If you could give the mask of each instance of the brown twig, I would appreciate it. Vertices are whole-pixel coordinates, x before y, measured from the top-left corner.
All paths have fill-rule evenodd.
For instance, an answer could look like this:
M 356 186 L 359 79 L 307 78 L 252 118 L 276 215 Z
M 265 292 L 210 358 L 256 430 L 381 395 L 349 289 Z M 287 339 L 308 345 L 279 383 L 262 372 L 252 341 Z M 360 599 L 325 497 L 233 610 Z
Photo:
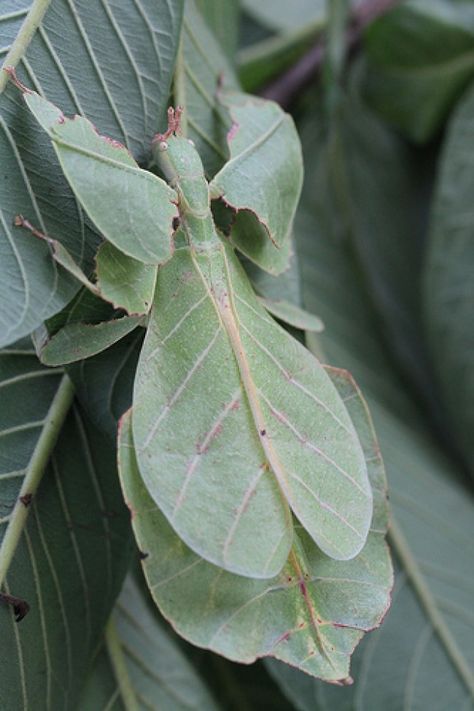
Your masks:
M 325 38 L 323 37 L 302 57 L 298 61 L 279 77 L 265 87 L 259 92 L 262 97 L 276 101 L 283 107 L 288 107 L 293 101 L 302 89 L 307 87 L 321 68 L 325 58 Z M 349 52 L 353 50 L 360 40 L 364 29 L 378 17 L 384 14 L 398 4 L 401 0 L 366 0 L 352 11 L 346 32 L 346 45 Z

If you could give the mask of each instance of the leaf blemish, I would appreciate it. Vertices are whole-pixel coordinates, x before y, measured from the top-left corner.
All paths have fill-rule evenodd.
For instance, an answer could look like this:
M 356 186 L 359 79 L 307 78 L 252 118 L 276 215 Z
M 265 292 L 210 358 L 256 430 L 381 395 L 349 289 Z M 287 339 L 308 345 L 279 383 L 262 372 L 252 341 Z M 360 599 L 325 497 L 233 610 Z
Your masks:
M 27 508 L 31 503 L 33 496 L 30 492 L 26 494 L 19 497 L 19 501 Z
M 2 601 L 6 604 L 12 606 L 16 622 L 20 622 L 28 613 L 30 609 L 29 604 L 24 600 L 20 598 L 4 593 L 0 593 L 0 601 Z
M 230 142 L 234 139 L 240 127 L 240 123 L 233 121 L 232 125 L 227 134 L 227 141 Z

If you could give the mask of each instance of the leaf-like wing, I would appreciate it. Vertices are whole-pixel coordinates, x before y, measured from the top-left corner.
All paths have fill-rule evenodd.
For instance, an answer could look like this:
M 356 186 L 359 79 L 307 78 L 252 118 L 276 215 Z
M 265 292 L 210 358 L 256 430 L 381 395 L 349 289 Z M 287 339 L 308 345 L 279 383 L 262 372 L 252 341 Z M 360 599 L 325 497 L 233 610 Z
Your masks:
M 129 413 L 123 417 L 119 445 L 119 471 L 126 500 L 133 513 L 132 523 L 138 544 L 147 557 L 142 561 L 148 584 L 157 604 L 179 633 L 194 644 L 208 648 L 233 660 L 248 663 L 261 656 L 274 656 L 315 676 L 334 681 L 348 678 L 350 655 L 364 631 L 378 625 L 388 605 L 392 578 L 390 559 L 384 539 L 387 520 L 384 471 L 367 409 L 346 373 L 335 373 L 336 381 L 348 403 L 363 445 L 375 498 L 374 518 L 366 546 L 356 558 L 348 562 L 334 561 L 323 554 L 298 525 L 294 544 L 285 568 L 273 579 L 264 581 L 246 578 L 228 573 L 196 556 L 176 535 L 146 490 L 137 467 L 131 433 Z
M 72 323 L 65 326 L 49 339 L 39 352 L 41 362 L 49 366 L 65 365 L 91 357 L 107 349 L 139 326 L 141 322 L 141 317 L 124 317 L 96 324 L 89 324 L 81 322 Z
M 29 606 L 29 613 L 19 622 L 15 621 L 13 607 L 0 602 L 0 707 L 5 709 L 24 708 L 69 710 L 75 708 L 107 620 L 129 563 L 131 549 L 127 513 L 117 484 L 114 450 L 90 426 L 82 411 L 74 405 L 64 421 L 65 410 L 55 406 L 65 390 L 61 371 L 43 368 L 33 353 L 20 344 L 0 353 L 2 404 L 0 442 L 0 567 L 3 592 L 24 600 Z M 59 438 L 38 489 L 32 497 L 26 497 L 30 490 L 22 488 L 23 501 L 17 500 L 21 489 L 34 469 L 45 467 L 50 449 L 46 446 L 50 427 L 62 425 Z M 5 566 L 12 540 L 9 531 L 19 527 L 21 535 L 12 560 Z M 28 514 L 26 521 L 18 522 L 24 511 Z
M 31 9 L 31 18 L 46 4 L 31 1 L 1 0 L 0 11 L 1 61 L 11 66 L 13 56 L 2 52 L 12 48 L 20 80 L 62 107 L 69 116 L 75 113 L 85 115 L 105 133 L 127 145 L 140 165 L 149 161 L 152 135 L 163 125 L 181 24 L 183 0 L 124 1 L 118 2 L 53 0 L 27 48 L 18 34 Z M 91 270 L 98 239 L 79 206 L 62 173 L 50 141 L 30 114 L 14 86 L 0 79 L 0 161 L 4 177 L 0 193 L 0 298 L 2 305 L 0 317 L 0 345 L 8 344 L 29 333 L 68 303 L 79 286 L 51 260 L 48 247 L 24 232 L 11 228 L 15 214 L 22 214 L 41 230 L 58 238 L 87 273 Z
M 239 93 L 228 93 L 223 96 L 223 104 L 228 106 L 234 123 L 228 134 L 228 141 L 231 157 L 211 182 L 211 195 L 222 200 L 236 211 L 248 210 L 254 213 L 265 229 L 267 237 L 279 250 L 290 237 L 292 224 L 301 191 L 303 176 L 303 167 L 300 143 L 292 118 L 275 103 Z
M 96 257 L 96 266 L 97 284 L 101 297 L 112 303 L 115 308 L 121 308 L 131 315 L 147 313 L 150 309 L 155 288 L 157 268 L 153 265 L 145 264 L 126 255 L 109 242 L 104 242 L 100 247 Z
M 130 709 L 133 699 L 137 709 L 159 709 L 163 711 L 217 711 L 217 707 L 205 685 L 183 652 L 177 639 L 165 626 L 157 613 L 152 610 L 142 591 L 130 575 L 126 580 L 110 621 L 103 648 L 97 658 L 81 699 L 80 709 L 111 709 L 110 703 L 115 699 L 113 710 Z
M 233 251 L 220 244 L 204 254 L 195 254 L 189 249 L 178 250 L 172 262 L 160 270 L 152 315 L 137 372 L 134 399 L 133 428 L 140 470 L 151 494 L 184 541 L 205 558 L 232 571 L 256 577 L 271 577 L 281 569 L 291 547 L 292 529 L 287 502 L 313 538 L 327 554 L 341 559 L 355 557 L 366 540 L 373 504 L 365 464 L 356 433 L 338 393 L 315 358 L 268 316 L 257 300 Z
M 310 313 L 288 301 L 282 300 L 276 300 L 260 297 L 260 301 L 267 311 L 281 321 L 300 330 L 305 330 L 313 332 L 320 332 L 325 328 L 320 318 L 315 315 Z
M 79 116 L 69 120 L 49 102 L 33 92 L 24 92 L 25 101 L 35 117 L 51 137 L 62 168 L 71 188 L 89 217 L 107 240 L 129 256 L 147 264 L 162 264 L 170 258 L 173 250 L 172 234 L 173 230 L 173 219 L 178 216 L 176 192 L 161 179 L 150 172 L 140 169 L 127 148 L 116 141 L 100 135 L 89 120 Z

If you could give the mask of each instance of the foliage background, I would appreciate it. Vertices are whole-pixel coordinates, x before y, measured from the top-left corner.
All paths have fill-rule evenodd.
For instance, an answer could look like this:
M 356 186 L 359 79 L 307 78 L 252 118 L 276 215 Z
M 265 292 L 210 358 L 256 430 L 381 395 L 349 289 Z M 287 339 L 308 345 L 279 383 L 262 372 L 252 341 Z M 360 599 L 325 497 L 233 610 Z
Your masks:
M 329 687 L 277 662 L 260 662 L 247 669 L 185 644 L 159 619 L 139 580 L 129 579 L 113 612 L 131 682 L 142 708 L 251 709 L 263 705 L 277 709 L 470 709 L 473 704 L 474 629 L 473 598 L 472 432 L 474 423 L 473 158 L 474 3 L 469 0 L 404 0 L 358 34 L 357 48 L 341 75 L 337 63 L 315 74 L 293 94 L 291 104 L 303 141 L 306 181 L 295 230 L 298 269 L 265 283 L 266 292 L 296 301 L 323 319 L 325 332 L 307 335 L 307 344 L 325 361 L 352 371 L 369 402 L 388 474 L 392 514 L 390 542 L 397 568 L 393 605 L 381 629 L 369 634 L 354 655 L 351 688 Z M 9 589 L 22 589 L 38 611 L 16 625 L 10 608 L 0 606 L 0 708 L 130 708 L 126 689 L 116 684 L 102 630 L 132 553 L 124 509 L 113 486 L 115 422 L 129 402 L 139 337 L 134 333 L 105 353 L 69 369 L 78 399 L 66 422 L 6 580 Z M 146 0 L 53 0 L 20 63 L 22 79 L 70 113 L 84 113 L 106 133 L 124 142 L 143 166 L 148 164 L 150 137 L 162 124 L 173 72 L 189 107 L 189 130 L 211 174 L 223 163 L 226 122 L 217 115 L 212 91 L 220 72 L 248 89 L 281 99 L 281 74 L 316 45 L 327 22 L 324 2 L 271 2 L 203 0 L 183 3 Z M 87 270 L 99 240 L 66 185 L 47 140 L 30 121 L 13 86 L 4 86 L 0 99 L 0 220 L 1 376 L 3 388 L 0 452 L 0 536 L 4 535 L 13 503 L 63 374 L 40 366 L 27 335 L 70 302 L 78 286 L 55 266 L 46 245 L 11 229 L 11 214 L 28 213 L 46 233 L 58 236 Z M 6 56 L 32 3 L 25 0 L 6 0 L 0 11 L 0 52 Z M 335 32 L 333 40 L 336 51 L 346 39 Z M 81 308 L 81 296 L 69 311 Z

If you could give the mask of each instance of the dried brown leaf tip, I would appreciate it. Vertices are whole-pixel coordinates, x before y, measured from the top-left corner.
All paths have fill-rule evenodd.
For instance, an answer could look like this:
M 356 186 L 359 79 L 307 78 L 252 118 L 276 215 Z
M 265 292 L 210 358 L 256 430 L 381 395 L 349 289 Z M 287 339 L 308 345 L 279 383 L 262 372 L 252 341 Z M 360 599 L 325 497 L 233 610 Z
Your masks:
M 29 604 L 24 600 L 6 593 L 0 593 L 0 600 L 6 604 L 12 606 L 16 622 L 20 622 L 28 613 L 30 609 Z

